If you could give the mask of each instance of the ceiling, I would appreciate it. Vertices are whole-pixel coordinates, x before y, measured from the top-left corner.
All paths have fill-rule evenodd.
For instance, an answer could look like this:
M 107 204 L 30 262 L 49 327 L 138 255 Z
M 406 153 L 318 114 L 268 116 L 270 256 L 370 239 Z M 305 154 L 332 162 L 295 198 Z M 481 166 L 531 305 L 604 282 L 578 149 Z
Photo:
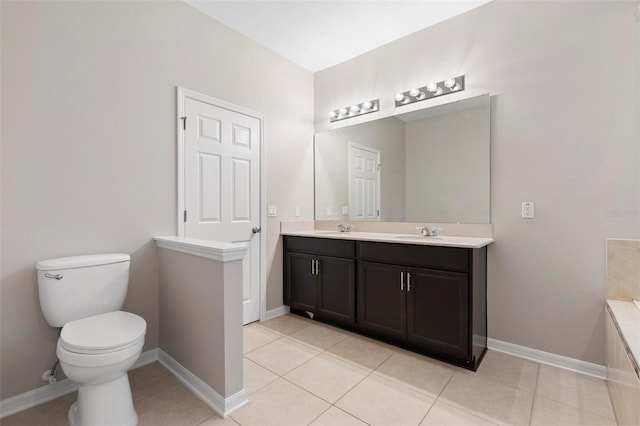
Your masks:
M 264 0 L 252 1 L 183 0 L 189 4 L 222 23 L 306 69 L 315 72 L 325 69 L 412 33 L 450 18 L 486 3 L 491 0 L 482 0 L 360 1 L 317 1 L 301 0 L 275 1 Z

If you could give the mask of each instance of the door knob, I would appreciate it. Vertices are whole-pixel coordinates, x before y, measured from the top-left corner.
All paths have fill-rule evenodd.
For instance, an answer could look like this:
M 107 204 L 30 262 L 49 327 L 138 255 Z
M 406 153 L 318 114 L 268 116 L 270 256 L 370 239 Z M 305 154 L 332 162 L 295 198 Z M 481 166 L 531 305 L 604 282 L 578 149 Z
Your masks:
M 252 229 L 252 233 L 255 234 L 260 233 L 261 231 L 261 227 L 253 227 Z

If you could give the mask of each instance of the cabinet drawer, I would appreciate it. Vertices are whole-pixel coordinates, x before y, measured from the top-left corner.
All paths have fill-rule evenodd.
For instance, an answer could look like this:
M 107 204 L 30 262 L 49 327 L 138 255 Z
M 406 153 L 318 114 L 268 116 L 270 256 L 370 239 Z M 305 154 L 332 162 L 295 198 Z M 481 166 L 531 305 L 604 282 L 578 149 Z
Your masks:
M 355 241 L 331 239 L 323 238 L 307 237 L 285 236 L 285 249 L 289 251 L 336 257 L 351 258 L 355 257 Z
M 391 243 L 363 242 L 358 242 L 358 253 L 359 259 L 363 260 L 402 265 L 461 271 L 467 271 L 469 267 L 469 249 L 451 247 L 429 246 Z

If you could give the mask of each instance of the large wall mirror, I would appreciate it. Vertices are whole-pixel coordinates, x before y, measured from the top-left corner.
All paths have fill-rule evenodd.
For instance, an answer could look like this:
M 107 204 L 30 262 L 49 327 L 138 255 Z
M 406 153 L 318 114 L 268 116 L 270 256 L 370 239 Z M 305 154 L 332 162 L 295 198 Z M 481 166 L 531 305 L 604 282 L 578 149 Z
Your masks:
M 315 134 L 315 220 L 322 220 L 459 223 L 490 223 L 490 96 L 486 94 L 446 104 Z

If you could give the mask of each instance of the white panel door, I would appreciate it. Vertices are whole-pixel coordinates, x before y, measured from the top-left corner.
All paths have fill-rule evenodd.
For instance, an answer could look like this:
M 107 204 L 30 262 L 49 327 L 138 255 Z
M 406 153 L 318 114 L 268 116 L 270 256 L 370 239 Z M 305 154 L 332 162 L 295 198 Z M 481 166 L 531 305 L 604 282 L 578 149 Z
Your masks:
M 379 169 L 380 161 L 380 151 L 376 149 L 349 142 L 349 204 L 350 220 L 369 221 L 380 221 L 380 194 L 379 181 L 380 173 Z
M 245 324 L 259 319 L 260 313 L 260 149 L 261 128 L 259 119 L 200 101 L 189 98 L 185 100 L 186 127 L 185 132 L 185 200 L 186 220 L 184 224 L 186 237 L 225 242 L 246 242 L 248 246 L 247 254 L 243 261 L 243 316 Z

